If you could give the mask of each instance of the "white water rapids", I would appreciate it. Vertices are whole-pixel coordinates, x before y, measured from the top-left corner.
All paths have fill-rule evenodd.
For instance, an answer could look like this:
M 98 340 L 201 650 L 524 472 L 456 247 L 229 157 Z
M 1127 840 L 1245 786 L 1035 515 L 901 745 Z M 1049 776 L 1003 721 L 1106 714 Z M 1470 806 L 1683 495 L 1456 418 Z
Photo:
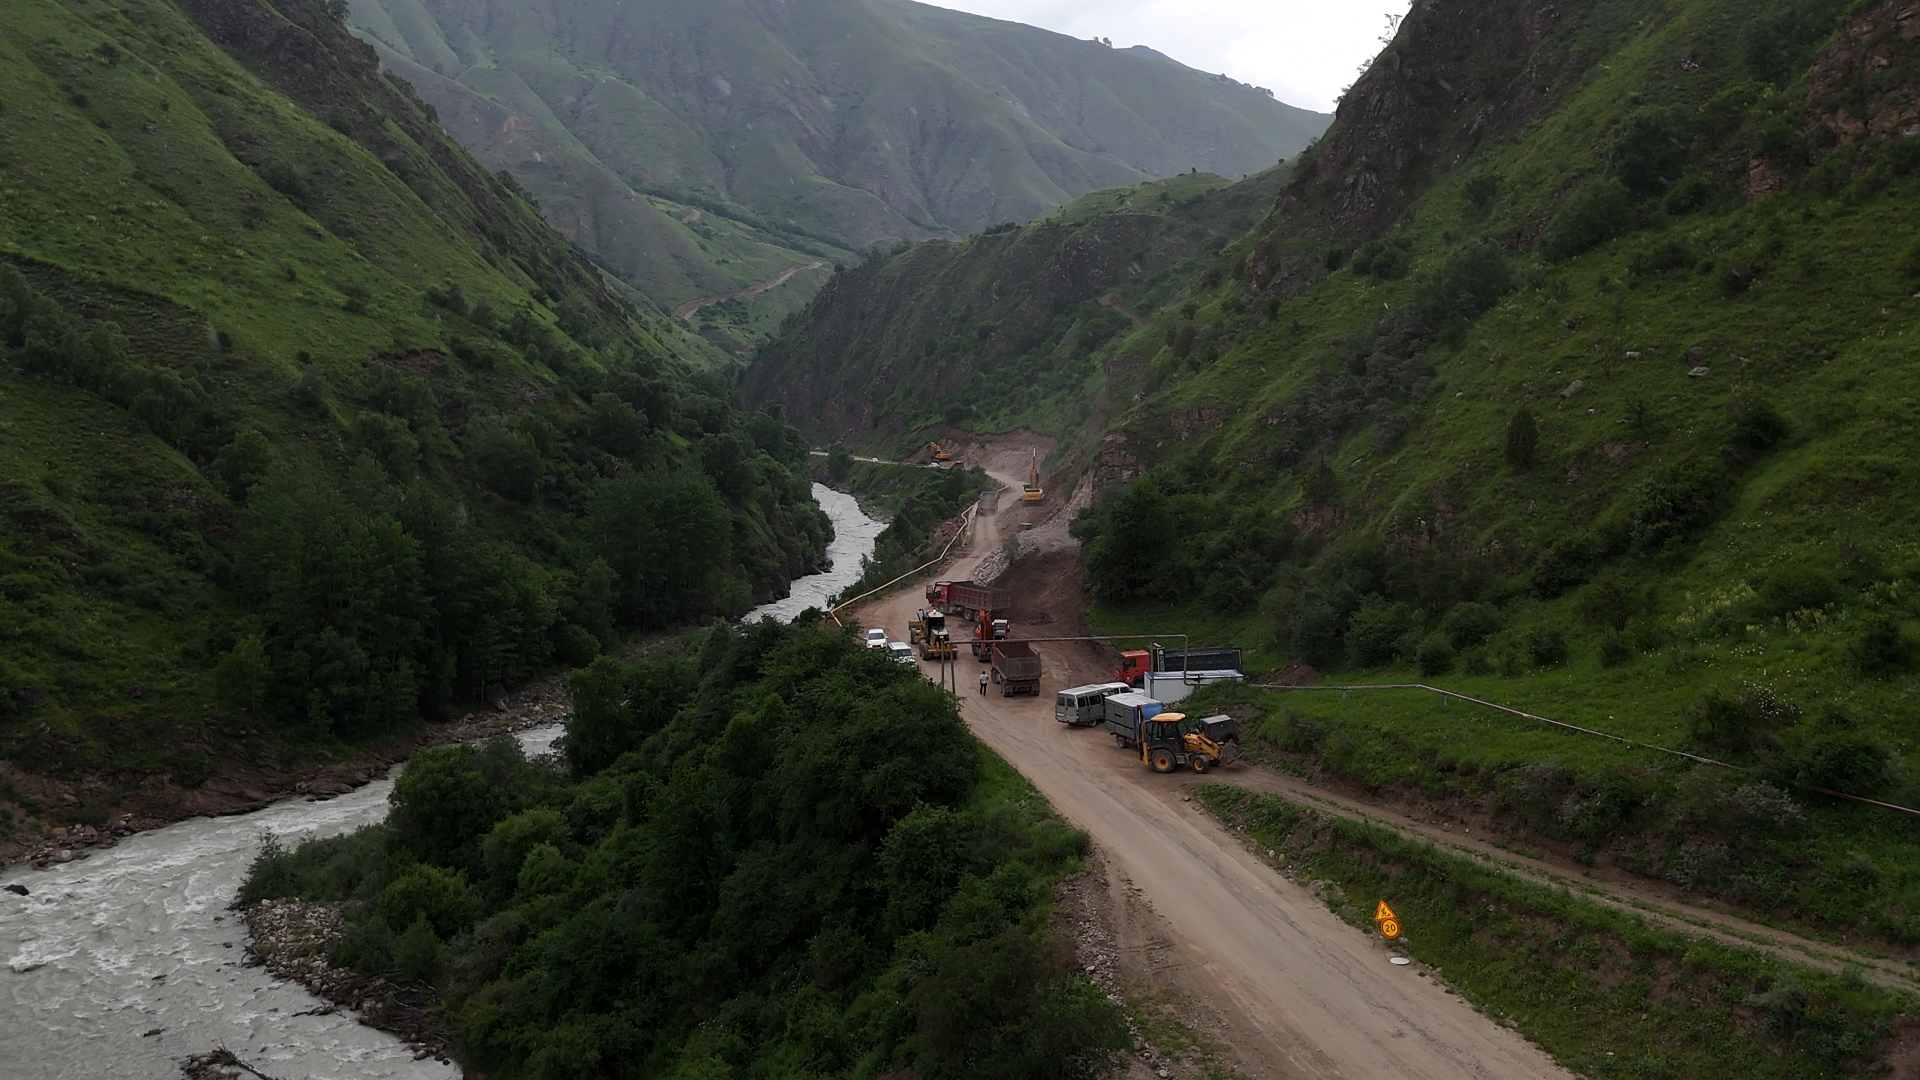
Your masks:
M 336 835 L 385 818 L 390 778 L 325 802 L 291 800 L 242 816 L 195 819 L 128 837 L 88 858 L 38 872 L 22 866 L 0 872 L 0 883 L 27 886 L 30 896 L 0 893 L 0 1080 L 178 1080 L 181 1059 L 222 1046 L 276 1080 L 454 1080 L 461 1070 L 430 1059 L 415 1061 L 409 1046 L 389 1034 L 360 1025 L 351 1011 L 314 1015 L 328 1003 L 258 967 L 244 967 L 247 931 L 237 914 L 227 910 L 267 832 L 289 842 Z M 814 494 L 835 524 L 831 571 L 795 581 L 790 598 L 758 608 L 748 617 L 788 619 L 853 583 L 883 524 L 864 515 L 853 497 L 815 484 Z M 518 735 L 529 754 L 545 753 L 562 729 L 551 725 Z
M 277 1080 L 440 1080 L 459 1076 L 458 1069 L 431 1060 L 415 1061 L 408 1046 L 387 1033 L 361 1026 L 351 1012 L 311 1015 L 326 1004 L 298 985 L 277 980 L 263 967 L 245 967 L 246 927 L 228 909 L 266 832 L 292 842 L 342 833 L 384 819 L 391 779 L 376 781 L 328 802 L 288 801 L 242 816 L 194 819 L 126 838 L 114 847 L 40 873 L 20 866 L 0 874 L 0 884 L 24 884 L 31 896 L 0 892 L 0 949 L 8 958 L 0 973 L 0 1079 L 9 1080 L 167 1079 L 180 1077 L 180 1059 L 222 1046 Z M 545 753 L 562 729 L 551 725 L 518 735 L 529 754 Z
M 855 497 L 817 483 L 811 488 L 814 497 L 833 522 L 835 534 L 827 553 L 832 568 L 823 573 L 807 576 L 793 582 L 790 597 L 755 608 L 745 617 L 745 621 L 756 621 L 767 616 L 783 622 L 792 619 L 809 606 L 826 610 L 828 599 L 860 579 L 862 559 L 873 551 L 875 541 L 887 524 L 868 517 L 860 508 Z

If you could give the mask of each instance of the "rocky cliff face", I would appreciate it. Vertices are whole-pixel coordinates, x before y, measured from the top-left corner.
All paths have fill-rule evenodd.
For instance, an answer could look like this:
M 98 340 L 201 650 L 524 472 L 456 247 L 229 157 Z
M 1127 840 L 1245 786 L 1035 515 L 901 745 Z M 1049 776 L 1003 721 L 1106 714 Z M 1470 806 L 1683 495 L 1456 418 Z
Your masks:
M 1591 6 L 1564 0 L 1417 0 L 1394 39 L 1342 99 L 1329 133 L 1296 163 L 1295 178 L 1278 199 L 1266 233 L 1247 262 L 1246 279 L 1250 289 L 1288 297 L 1324 275 L 1319 263 L 1324 248 L 1368 240 L 1384 231 L 1434 176 L 1458 163 L 1477 146 L 1513 135 L 1548 110 L 1557 89 L 1570 85 L 1593 61 L 1594 53 L 1572 47 L 1582 24 L 1592 18 Z
M 1877 0 L 1850 13 L 1833 43 L 1818 57 L 1809 80 L 1809 125 L 1816 138 L 1847 145 L 1871 138 L 1920 138 L 1920 5 L 1908 0 Z

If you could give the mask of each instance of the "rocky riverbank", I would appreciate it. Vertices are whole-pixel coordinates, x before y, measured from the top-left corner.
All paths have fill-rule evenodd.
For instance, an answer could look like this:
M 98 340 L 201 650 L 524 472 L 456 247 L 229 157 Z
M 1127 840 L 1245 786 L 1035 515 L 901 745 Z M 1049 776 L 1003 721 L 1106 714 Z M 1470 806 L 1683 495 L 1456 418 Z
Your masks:
M 291 900 L 268 900 L 240 910 L 251 936 L 249 958 L 264 965 L 277 978 L 294 982 L 331 1004 L 324 1009 L 350 1009 L 362 1023 L 394 1035 L 410 1044 L 416 1059 L 432 1058 L 451 1064 L 452 1031 L 433 1007 L 439 999 L 432 987 L 415 985 L 393 975 L 369 976 L 332 963 L 330 956 L 344 929 L 344 905 Z
M 245 814 L 292 797 L 326 801 L 386 776 L 389 770 L 419 748 L 467 741 L 564 721 L 570 712 L 563 677 L 556 676 L 514 691 L 494 694 L 489 708 L 423 727 L 393 742 L 328 761 L 283 761 L 283 752 L 266 744 L 230 761 L 217 773 L 189 787 L 163 775 L 140 778 L 87 777 L 57 778 L 24 773 L 0 761 L 0 803 L 16 801 L 27 817 L 0 831 L 0 868 L 26 862 L 40 869 L 85 858 L 95 849 L 111 847 L 123 837 L 192 818 Z M 111 816 L 88 823 L 74 819 L 103 804 L 111 804 Z

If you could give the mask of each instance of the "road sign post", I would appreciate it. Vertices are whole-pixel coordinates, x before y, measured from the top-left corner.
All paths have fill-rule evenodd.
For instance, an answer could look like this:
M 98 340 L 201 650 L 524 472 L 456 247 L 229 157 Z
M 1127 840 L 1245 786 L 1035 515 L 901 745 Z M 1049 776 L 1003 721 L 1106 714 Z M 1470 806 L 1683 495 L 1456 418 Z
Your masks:
M 1400 923 L 1397 916 L 1384 900 L 1378 903 L 1375 918 L 1384 937 L 1391 940 L 1399 937 L 1402 931 Z

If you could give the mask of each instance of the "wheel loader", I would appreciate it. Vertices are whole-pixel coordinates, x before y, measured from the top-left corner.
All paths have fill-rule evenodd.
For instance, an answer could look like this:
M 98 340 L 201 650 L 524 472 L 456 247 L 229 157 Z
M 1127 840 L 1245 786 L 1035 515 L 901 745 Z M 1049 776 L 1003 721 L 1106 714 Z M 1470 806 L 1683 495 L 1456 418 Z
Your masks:
M 1205 732 L 1200 723 L 1180 713 L 1161 713 L 1143 722 L 1139 743 L 1142 761 L 1157 773 L 1169 773 L 1180 767 L 1190 768 L 1197 773 L 1204 773 L 1216 766 L 1231 764 L 1241 755 L 1241 748 L 1236 741 L 1218 741 Z
M 945 613 L 936 609 L 919 611 L 915 619 L 909 623 L 909 644 L 918 647 L 921 660 L 945 660 L 953 658 L 957 651 L 948 631 Z

